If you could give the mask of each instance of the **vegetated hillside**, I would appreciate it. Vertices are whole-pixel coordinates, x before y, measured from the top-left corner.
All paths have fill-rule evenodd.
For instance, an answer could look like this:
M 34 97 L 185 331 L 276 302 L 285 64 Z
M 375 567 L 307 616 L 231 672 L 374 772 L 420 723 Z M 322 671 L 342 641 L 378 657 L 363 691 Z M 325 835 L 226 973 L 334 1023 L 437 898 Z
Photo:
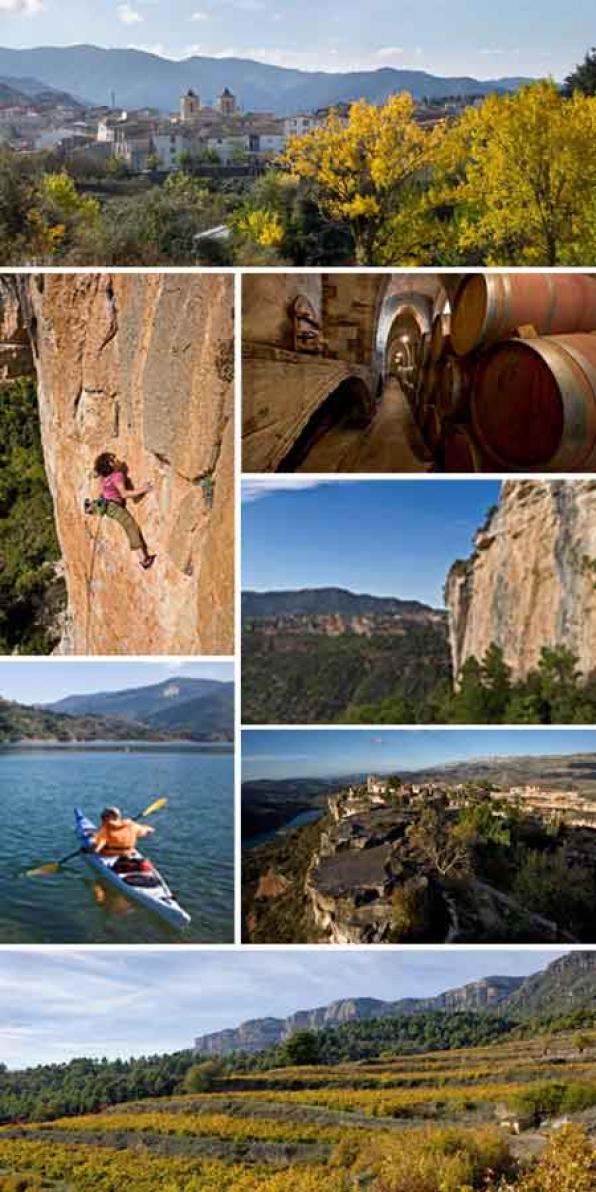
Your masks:
M 7 744 L 30 741 L 66 742 L 101 740 L 111 741 L 144 740 L 148 741 L 173 740 L 190 734 L 147 725 L 142 723 L 105 716 L 73 716 L 27 706 L 0 698 L 0 743 Z
M 596 1013 L 596 952 L 570 952 L 529 977 L 494 976 L 481 979 L 427 998 L 402 998 L 395 1001 L 385 1001 L 373 998 L 345 998 L 323 1006 L 297 1012 L 284 1019 L 268 1017 L 244 1022 L 239 1027 L 201 1036 L 195 1040 L 195 1050 L 201 1054 L 224 1055 L 236 1052 L 254 1053 L 282 1043 L 298 1031 L 322 1032 L 320 1045 L 325 1049 L 325 1039 L 329 1039 L 330 1053 L 334 1042 L 341 1048 L 341 1039 L 349 1040 L 354 1033 L 363 1046 L 371 1045 L 376 1033 L 393 1033 L 394 1041 L 409 1028 L 404 1019 L 422 1017 L 424 1031 L 428 1022 L 445 1025 L 445 1031 L 455 1031 L 459 1020 L 464 1031 L 478 1018 L 478 1022 L 493 1022 L 501 1016 L 510 1030 L 514 1020 L 555 1018 L 586 1011 Z M 485 1029 L 500 1031 L 498 1024 Z M 418 1029 L 414 1023 L 412 1039 Z M 336 1057 L 324 1062 L 338 1062 Z M 381 1020 L 392 1020 L 385 1026 Z
M 279 828 L 302 813 L 325 808 L 328 794 L 337 784 L 337 780 L 318 779 L 262 780 L 247 781 L 242 784 L 242 835 L 245 840 L 255 835 Z
M 78 108 L 82 107 L 81 102 L 67 93 L 42 83 L 35 79 L 5 76 L 0 78 L 0 100 L 3 104 L 19 106 L 23 105 L 32 106 L 38 110 L 59 105 L 65 107 Z
M 66 603 L 66 592 L 59 561 L 60 556 L 55 527 L 52 501 L 45 473 L 41 442 L 36 390 L 32 380 L 17 378 L 0 384 L 0 653 L 45 654 L 51 653 L 60 638 L 62 617 Z
M 551 1013 L 571 1014 L 578 1010 L 596 1006 L 596 952 L 574 951 L 556 960 L 542 972 L 534 974 L 526 979 L 508 1000 L 507 1009 L 513 1014 L 530 1018 L 547 1016 Z
M 309 1010 L 298 1011 L 284 1019 L 266 1018 L 247 1021 L 235 1029 L 221 1031 L 199 1037 L 195 1041 L 195 1050 L 201 1054 L 224 1055 L 233 1052 L 258 1052 L 267 1047 L 281 1043 L 299 1030 L 324 1031 L 330 1028 L 343 1029 L 346 1023 L 385 1019 L 399 1019 L 412 1015 L 457 1011 L 461 1013 L 505 1005 L 509 996 L 522 984 L 523 978 L 497 976 L 480 980 L 429 998 L 406 998 L 391 1002 L 373 998 L 346 998 Z M 361 1036 L 366 1038 L 367 1030 L 365 1026 Z
M 118 105 L 128 108 L 154 106 L 164 111 L 176 110 L 181 94 L 192 85 L 205 101 L 213 100 L 227 85 L 237 94 L 243 108 L 288 113 L 363 98 L 380 103 L 396 91 L 409 90 L 416 98 L 484 94 L 489 92 L 514 90 L 529 80 L 519 77 L 480 81 L 470 77 L 440 78 L 424 72 L 385 68 L 375 71 L 340 73 L 298 71 L 246 59 L 197 57 L 176 61 L 136 49 L 103 48 L 91 45 L 73 45 L 62 47 L 39 47 L 28 49 L 0 48 L 0 76 L 31 75 L 48 85 L 63 88 L 91 103 L 107 104 L 111 92 L 115 91 Z
M 80 1060 L 66 1066 L 5 1074 L 2 1081 L 17 1105 L 31 1085 L 47 1096 L 45 1122 L 23 1115 L 0 1130 L 0 1171 L 10 1172 L 5 1190 L 74 1187 L 80 1192 L 125 1187 L 131 1192 L 188 1192 L 194 1187 L 225 1192 L 340 1192 L 365 1185 L 372 1192 L 460 1192 L 463 1188 L 515 1192 L 592 1192 L 596 1167 L 596 1049 L 594 1032 L 575 1034 L 560 1029 L 546 1039 L 533 1028 L 513 1031 L 495 1016 L 444 1015 L 440 1034 L 430 1015 L 402 1020 L 412 1036 L 401 1051 L 397 1032 L 377 1057 L 351 1064 L 347 1045 L 343 1057 L 336 1047 L 331 1068 L 319 1053 L 325 1037 L 303 1032 L 287 1042 L 267 1068 L 270 1054 L 232 1059 L 227 1065 L 211 1060 L 191 1066 L 182 1052 L 173 1068 L 163 1056 L 130 1064 Z M 65 1077 L 74 1099 L 77 1082 L 97 1096 L 103 1084 L 106 1097 L 97 1110 L 61 1117 L 57 1110 Z M 137 1081 L 137 1099 L 118 1107 L 116 1094 Z M 391 1019 L 339 1028 L 335 1036 L 363 1026 L 388 1028 Z M 149 1098 L 152 1079 L 160 1090 L 175 1081 L 178 1085 L 159 1099 Z M 438 1036 L 440 1050 L 429 1050 Z
M 196 737 L 222 737 L 230 740 L 233 735 L 234 713 L 234 683 L 208 679 L 174 677 L 158 684 L 115 692 L 103 692 L 69 696 L 48 706 L 49 710 L 77 715 L 95 715 L 115 717 L 142 723 L 170 732 L 180 731 Z
M 336 944 L 425 943 L 592 943 L 596 910 L 596 806 L 578 794 L 561 800 L 561 792 L 516 797 L 507 785 L 497 788 L 483 778 L 474 780 L 444 771 L 430 780 L 391 775 L 383 792 L 371 795 L 366 784 L 336 788 L 329 800 L 328 814 L 307 828 L 297 827 L 253 848 L 247 840 L 243 860 L 243 932 L 247 943 L 327 942 Z
M 596 796 L 596 753 L 572 753 L 560 755 L 493 756 L 469 759 L 414 771 L 400 771 L 404 779 L 423 782 L 435 780 L 454 782 L 488 782 L 497 786 L 537 784 L 546 789 L 567 789 L 580 792 L 591 797 Z
M 248 590 L 242 593 L 242 618 L 274 618 L 288 616 L 338 616 L 342 617 L 371 615 L 402 616 L 419 613 L 423 616 L 437 611 L 417 600 L 403 600 L 393 597 L 381 597 L 358 593 L 335 587 L 261 592 Z
M 247 723 L 324 723 L 349 719 L 352 708 L 390 696 L 422 700 L 450 679 L 450 661 L 445 614 L 418 602 L 358 595 L 339 588 L 292 592 L 246 593 L 243 600 L 242 667 L 243 720 Z

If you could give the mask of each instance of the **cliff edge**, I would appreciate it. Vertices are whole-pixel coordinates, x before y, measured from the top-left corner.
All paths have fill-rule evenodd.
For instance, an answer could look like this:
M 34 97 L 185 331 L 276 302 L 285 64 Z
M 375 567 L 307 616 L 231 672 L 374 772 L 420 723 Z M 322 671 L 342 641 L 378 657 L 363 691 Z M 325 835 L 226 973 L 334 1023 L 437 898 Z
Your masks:
M 572 481 L 508 481 L 503 484 L 498 506 L 491 511 L 483 527 L 476 533 L 473 555 L 452 565 L 445 586 L 453 671 L 456 677 L 467 658 L 474 656 L 480 660 L 492 642 L 500 646 L 516 680 L 524 677 L 537 665 L 542 647 L 565 647 L 578 657 L 581 673 L 586 676 L 596 668 L 596 479 Z
M 68 591 L 67 624 L 59 652 L 67 654 L 165 654 L 230 653 L 233 648 L 233 291 L 227 276 L 89 274 L 18 277 L 17 290 L 23 321 L 27 328 L 37 380 L 43 449 Z M 92 462 L 101 451 L 111 451 L 127 463 L 133 488 L 151 480 L 153 492 L 129 504 L 157 561 L 150 572 L 142 572 L 119 525 L 110 518 L 84 515 L 83 500 L 98 493 Z

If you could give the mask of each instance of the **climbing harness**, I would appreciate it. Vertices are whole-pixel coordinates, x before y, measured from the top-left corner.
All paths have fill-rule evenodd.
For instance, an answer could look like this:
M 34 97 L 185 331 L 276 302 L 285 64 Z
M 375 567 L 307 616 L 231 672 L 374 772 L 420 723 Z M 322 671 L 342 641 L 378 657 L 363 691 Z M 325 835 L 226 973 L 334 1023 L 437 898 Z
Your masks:
M 95 499 L 85 498 L 83 506 L 85 514 L 90 515 L 98 514 L 102 517 L 108 513 L 108 501 L 103 497 L 101 496 Z

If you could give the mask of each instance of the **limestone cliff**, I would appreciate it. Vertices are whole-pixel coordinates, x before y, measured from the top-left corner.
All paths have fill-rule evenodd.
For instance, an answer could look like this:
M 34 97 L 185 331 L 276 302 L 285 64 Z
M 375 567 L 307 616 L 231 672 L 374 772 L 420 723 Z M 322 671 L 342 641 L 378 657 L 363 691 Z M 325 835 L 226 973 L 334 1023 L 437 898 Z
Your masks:
M 201 1054 L 224 1055 L 233 1051 L 254 1052 L 280 1044 L 298 1030 L 320 1031 L 354 1021 L 365 1021 L 431 1012 L 475 1011 L 503 1006 L 523 983 L 523 978 L 496 976 L 476 981 L 438 995 L 425 998 L 407 997 L 394 1002 L 368 997 L 350 997 L 338 1000 L 327 1005 L 297 1012 L 285 1018 L 264 1018 L 247 1021 L 238 1027 L 203 1035 L 195 1039 L 195 1050 Z
M 228 276 L 89 274 L 19 278 L 18 291 L 37 373 L 43 447 L 68 589 L 68 622 L 61 649 L 63 653 L 132 654 L 230 653 L 233 648 L 233 377 L 232 286 Z M 92 462 L 101 451 L 111 451 L 127 463 L 133 488 L 152 481 L 153 492 L 129 504 L 157 561 L 150 572 L 142 572 L 119 526 L 109 518 L 84 516 L 83 499 L 98 494 Z
M 537 664 L 542 646 L 564 646 L 578 656 L 582 673 L 586 675 L 596 668 L 596 480 L 569 481 L 508 481 L 503 484 L 499 504 L 476 535 L 474 552 L 469 559 L 455 563 L 446 579 L 445 598 L 448 610 L 453 673 L 457 675 L 466 659 L 472 655 L 480 659 L 492 642 L 500 646 L 515 678 L 523 677 Z

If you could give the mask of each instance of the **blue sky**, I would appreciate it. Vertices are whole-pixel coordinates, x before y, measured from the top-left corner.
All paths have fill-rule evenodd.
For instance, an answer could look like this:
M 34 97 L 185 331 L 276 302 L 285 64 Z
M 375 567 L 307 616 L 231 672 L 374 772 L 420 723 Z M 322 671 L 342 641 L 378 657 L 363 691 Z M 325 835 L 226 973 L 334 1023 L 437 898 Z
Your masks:
M 443 606 L 442 590 L 447 571 L 456 558 L 469 555 L 473 537 L 489 506 L 497 501 L 501 484 L 494 481 L 453 481 L 425 479 L 409 481 L 298 482 L 277 479 L 246 481 L 243 486 L 243 589 L 265 589 L 337 586 L 364 593 L 418 599 L 439 608 Z
M 19 658 L 0 660 L 0 697 L 27 704 L 51 703 L 70 695 L 122 690 L 128 688 L 152 685 L 175 677 L 206 678 L 230 681 L 234 678 L 233 665 L 227 662 L 187 663 L 174 660 L 164 663 L 100 660 L 91 661 L 78 659 L 66 662 L 55 658 L 43 660 Z
M 386 67 L 426 69 L 436 74 L 471 74 L 482 78 L 523 74 L 564 76 L 594 42 L 593 0 L 575 0 L 574 5 L 562 5 L 559 0 L 532 0 L 520 7 L 518 0 L 503 0 L 497 5 L 485 5 L 472 0 L 429 0 L 422 6 L 415 0 L 370 0 L 364 10 L 360 0 L 304 0 L 299 4 L 292 0 L 0 0 L 0 44 L 11 46 L 88 43 L 110 46 L 134 46 L 176 59 L 198 54 L 247 57 L 305 69 L 341 70 Z
M 358 729 L 311 730 L 244 730 L 242 745 L 242 763 L 243 779 L 298 777 L 330 777 L 362 772 L 380 773 L 429 767 L 446 762 L 493 756 L 555 755 L 576 752 L 596 752 L 596 730 L 457 729 L 367 731 Z
M 236 1025 L 251 1017 L 282 1016 L 350 996 L 375 996 L 389 1001 L 406 996 L 427 996 L 490 975 L 525 975 L 542 969 L 566 949 L 453 949 L 440 950 L 284 950 L 234 951 L 156 950 L 70 950 L 2 951 L 0 969 L 0 1061 L 12 1068 L 43 1063 L 62 1062 L 78 1055 L 115 1057 L 172 1051 L 189 1047 L 197 1035 Z

